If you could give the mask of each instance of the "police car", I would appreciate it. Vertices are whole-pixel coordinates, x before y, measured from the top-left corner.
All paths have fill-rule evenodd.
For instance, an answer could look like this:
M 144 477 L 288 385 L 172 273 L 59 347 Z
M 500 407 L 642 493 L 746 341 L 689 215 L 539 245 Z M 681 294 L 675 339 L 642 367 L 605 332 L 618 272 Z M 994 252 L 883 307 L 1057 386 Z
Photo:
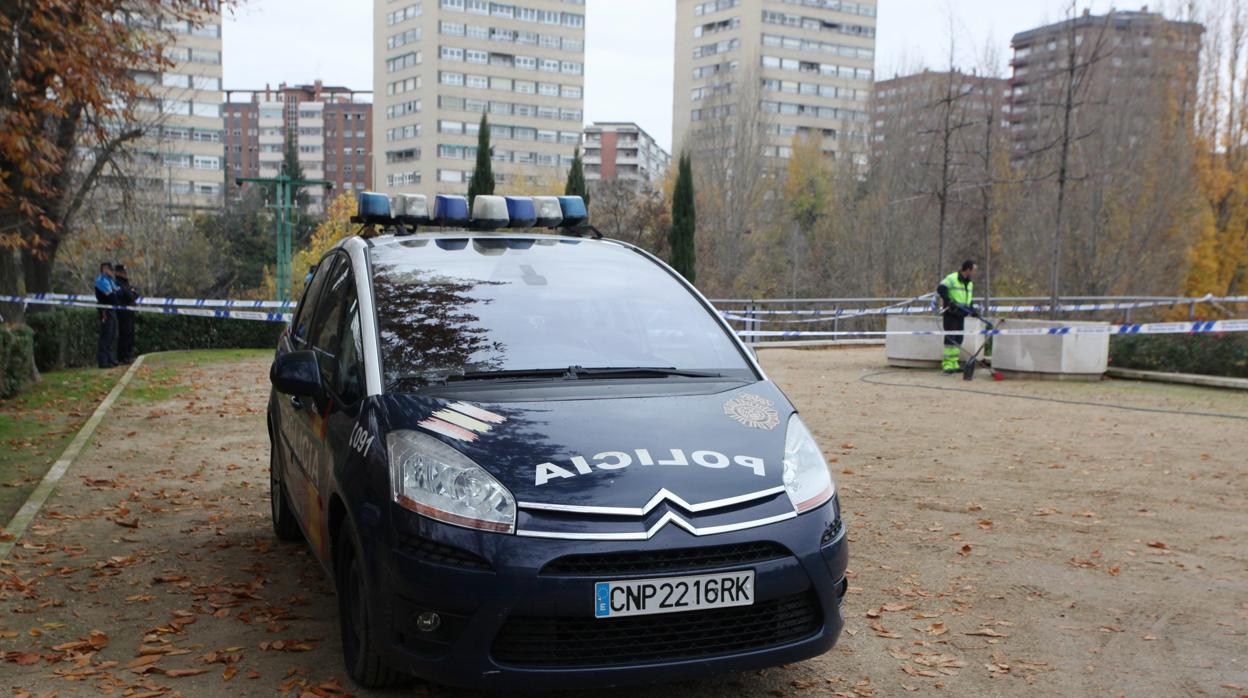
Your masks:
M 832 648 L 841 630 L 847 553 L 836 490 L 819 447 L 792 405 L 704 297 L 663 262 L 641 249 L 595 235 L 579 197 L 476 197 L 470 214 L 464 197 L 364 194 L 356 221 L 373 234 L 345 238 L 321 260 L 278 346 L 270 377 L 271 509 L 277 537 L 307 542 L 336 584 L 345 664 L 352 679 L 365 686 L 381 686 L 416 676 L 436 683 L 489 689 L 534 690 L 656 682 L 766 667 L 811 658 Z

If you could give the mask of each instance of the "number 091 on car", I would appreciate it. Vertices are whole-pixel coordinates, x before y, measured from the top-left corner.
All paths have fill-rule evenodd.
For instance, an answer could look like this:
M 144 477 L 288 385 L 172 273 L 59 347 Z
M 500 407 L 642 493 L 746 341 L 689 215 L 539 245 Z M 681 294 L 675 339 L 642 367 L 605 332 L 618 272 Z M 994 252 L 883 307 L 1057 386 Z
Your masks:
M 737 572 L 639 580 L 600 582 L 595 583 L 595 616 L 599 619 L 752 605 L 754 601 L 754 570 Z

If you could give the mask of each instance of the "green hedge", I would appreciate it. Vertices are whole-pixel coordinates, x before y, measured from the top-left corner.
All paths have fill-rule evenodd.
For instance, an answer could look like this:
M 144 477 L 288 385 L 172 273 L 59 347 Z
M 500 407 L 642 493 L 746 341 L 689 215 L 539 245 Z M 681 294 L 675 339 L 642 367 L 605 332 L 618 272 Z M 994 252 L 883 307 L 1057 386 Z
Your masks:
M 1226 334 L 1166 335 L 1147 336 L 1141 335 L 1111 337 L 1110 363 L 1117 367 L 1156 371 L 1248 378 L 1248 334 L 1240 333 Z
M 22 391 L 33 377 L 33 333 L 30 327 L 23 325 L 0 325 L 0 399 L 12 397 Z
M 136 316 L 135 336 L 136 354 L 174 350 L 201 349 L 275 348 L 283 323 L 138 312 Z M 27 314 L 26 321 L 34 329 L 34 352 L 36 364 L 40 371 L 95 365 L 98 330 L 97 310 L 57 308 L 49 312 Z

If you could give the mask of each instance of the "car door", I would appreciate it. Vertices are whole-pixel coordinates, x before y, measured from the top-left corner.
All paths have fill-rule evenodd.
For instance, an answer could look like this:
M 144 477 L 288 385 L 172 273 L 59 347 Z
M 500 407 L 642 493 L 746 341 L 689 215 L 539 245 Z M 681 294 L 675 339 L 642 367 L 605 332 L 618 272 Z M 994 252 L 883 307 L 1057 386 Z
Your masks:
M 324 506 L 321 500 L 322 461 L 325 456 L 326 422 L 333 401 L 328 388 L 320 397 L 292 396 L 285 402 L 290 412 L 287 431 L 290 435 L 292 457 L 283 481 L 291 503 L 304 527 L 309 543 L 321 555 L 326 549 L 323 533 Z M 309 307 L 309 317 L 297 316 L 298 324 L 291 330 L 291 347 L 295 350 L 310 350 L 317 355 L 319 366 L 325 335 L 334 333 L 339 320 L 340 314 L 341 294 L 335 292 L 334 281 L 344 268 L 350 268 L 343 254 L 335 252 L 323 259 L 308 291 L 314 304 Z M 322 370 L 322 383 L 327 389 L 326 376 Z
M 360 393 L 354 386 L 363 384 L 353 377 L 351 356 L 360 356 L 352 337 L 352 312 L 356 318 L 354 326 L 358 334 L 358 303 L 351 266 L 345 252 L 334 255 L 323 286 L 316 316 L 309 330 L 309 347 L 316 356 L 325 393 L 312 404 L 306 406 L 301 416 L 308 444 L 303 460 L 302 505 L 306 516 L 308 538 L 323 560 L 327 560 L 329 535 L 326 529 L 326 506 L 334 465 L 345 455 L 355 414 L 358 410 Z
M 281 455 L 279 462 L 281 468 L 280 477 L 287 490 L 287 496 L 299 519 L 306 527 L 308 522 L 303 509 L 304 500 L 301 489 L 305 467 L 302 462 L 310 445 L 304 421 L 310 399 L 306 397 L 277 394 L 275 401 L 275 425 L 276 443 Z M 311 349 L 310 334 L 324 286 L 330 270 L 328 263 L 322 263 L 309 283 L 295 312 L 290 328 L 279 347 L 279 353 Z

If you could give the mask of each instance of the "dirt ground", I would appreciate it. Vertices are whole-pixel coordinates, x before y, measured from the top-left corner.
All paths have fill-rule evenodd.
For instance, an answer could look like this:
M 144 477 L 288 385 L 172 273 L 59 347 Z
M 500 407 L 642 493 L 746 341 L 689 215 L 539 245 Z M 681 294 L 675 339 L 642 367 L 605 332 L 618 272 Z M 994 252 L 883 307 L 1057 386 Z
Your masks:
M 1245 394 L 1131 382 L 1067 384 L 979 379 L 974 384 L 924 371 L 885 372 L 881 348 L 818 351 L 768 350 L 761 353 L 766 368 L 802 411 L 831 460 L 849 525 L 852 576 L 845 633 L 832 653 L 800 664 L 694 683 L 593 693 L 596 698 L 647 696 L 910 695 L 1248 695 L 1248 421 L 1226 417 L 1178 415 L 1165 410 L 1248 416 Z M 270 532 L 267 497 L 267 444 L 264 434 L 267 358 L 143 367 L 0 572 L 0 688 L 15 693 L 74 695 L 359 695 L 341 669 L 333 588 L 302 545 L 279 544 Z M 1008 395 L 1162 409 L 1150 412 L 1020 399 Z M 384 695 L 464 695 L 444 688 L 418 686 Z

